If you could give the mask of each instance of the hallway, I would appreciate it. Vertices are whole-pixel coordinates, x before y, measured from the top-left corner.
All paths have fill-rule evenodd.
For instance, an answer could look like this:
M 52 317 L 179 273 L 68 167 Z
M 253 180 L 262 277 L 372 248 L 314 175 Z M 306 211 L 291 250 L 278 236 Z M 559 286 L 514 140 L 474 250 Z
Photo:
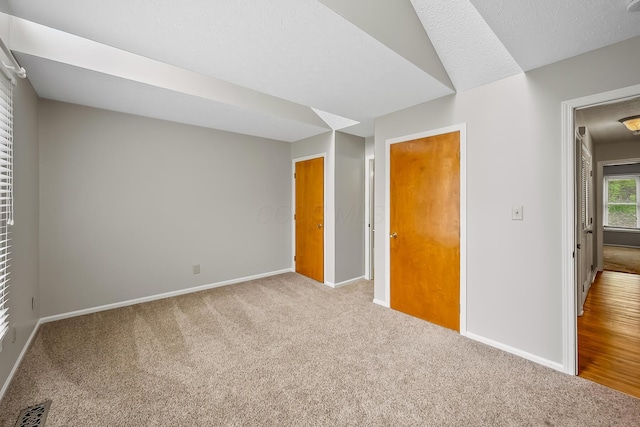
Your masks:
M 608 271 L 604 271 L 597 276 L 584 305 L 584 315 L 578 318 L 578 356 L 579 376 L 599 383 L 631 395 L 640 398 L 640 275 Z

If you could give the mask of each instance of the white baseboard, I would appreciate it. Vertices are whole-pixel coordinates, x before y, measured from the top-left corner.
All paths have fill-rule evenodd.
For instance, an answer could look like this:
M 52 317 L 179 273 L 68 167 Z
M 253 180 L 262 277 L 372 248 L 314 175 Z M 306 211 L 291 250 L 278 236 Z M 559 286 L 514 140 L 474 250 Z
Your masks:
M 5 382 L 0 390 L 0 401 L 2 400 L 11 382 L 21 363 L 21 362 L 30 346 L 42 322 L 39 319 L 35 324 L 34 328 L 26 342 L 17 359 Z
M 390 308 L 390 307 L 389 303 L 384 301 L 373 298 L 373 303 L 381 306 L 386 308 Z
M 564 373 L 566 372 L 562 364 L 555 362 L 549 360 L 527 352 L 507 345 L 470 332 L 466 332 L 466 337 L 501 350 L 521 357 L 534 362 Z
M 355 282 L 364 279 L 364 275 L 359 277 L 355 278 L 345 281 L 337 283 L 333 283 L 325 280 L 325 284 L 330 287 L 334 288 L 338 288 Z
M 277 275 L 292 272 L 291 268 L 275 271 L 223 281 L 180 290 L 133 299 L 124 301 L 85 309 L 44 317 L 40 319 L 40 323 L 45 323 L 99 312 L 133 305 L 182 295 L 220 287 Z

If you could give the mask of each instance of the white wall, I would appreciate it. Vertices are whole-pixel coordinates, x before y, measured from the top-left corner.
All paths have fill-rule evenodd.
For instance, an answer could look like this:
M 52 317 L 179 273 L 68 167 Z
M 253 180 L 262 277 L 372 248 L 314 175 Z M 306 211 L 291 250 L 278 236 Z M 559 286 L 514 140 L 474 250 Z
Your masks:
M 562 178 L 561 102 L 640 83 L 640 56 L 628 53 L 640 51 L 640 37 L 481 87 L 410 108 L 377 119 L 375 132 L 376 182 L 377 205 L 385 205 L 385 143 L 386 139 L 467 122 L 467 218 L 467 275 L 467 327 L 469 332 L 543 361 L 562 364 L 562 270 L 561 266 Z M 376 251 L 375 298 L 388 303 L 384 281 L 386 264 L 384 251 Z M 524 221 L 511 221 L 511 208 L 515 205 L 524 205 Z M 384 247 L 385 233 L 376 233 L 376 247 Z M 384 208 L 377 214 L 384 216 Z
M 290 145 L 286 143 L 46 100 L 40 100 L 40 271 L 41 313 L 43 317 L 202 285 L 291 268 L 291 219 L 273 214 L 281 208 L 289 209 L 291 204 L 290 179 Z M 202 273 L 194 275 L 191 268 L 198 263 Z
M 39 317 L 38 271 L 39 195 L 38 164 L 38 101 L 37 96 L 28 80 L 18 79 L 14 92 L 14 202 L 15 224 L 11 229 L 12 246 L 9 308 L 10 324 L 16 328 L 16 341 L 12 343 L 11 332 L 5 337 L 0 354 L 0 386 L 5 383 L 19 355 L 35 327 Z M 36 302 L 35 310 L 32 310 L 32 296 Z
M 365 179 L 364 172 L 364 154 L 365 142 L 363 138 L 339 132 L 335 132 L 336 153 L 335 178 L 336 216 L 335 225 L 336 229 L 335 242 L 335 284 L 364 276 L 364 233 L 365 229 L 364 218 Z

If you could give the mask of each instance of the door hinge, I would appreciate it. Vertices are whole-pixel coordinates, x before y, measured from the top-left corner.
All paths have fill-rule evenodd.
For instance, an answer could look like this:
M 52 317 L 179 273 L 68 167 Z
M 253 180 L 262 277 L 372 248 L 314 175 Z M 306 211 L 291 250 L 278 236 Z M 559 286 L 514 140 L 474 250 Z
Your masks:
M 577 244 L 577 249 L 580 250 L 581 248 L 581 244 Z
M 294 261 L 296 261 L 296 256 L 294 254 Z
M 293 219 L 296 220 L 296 215 L 295 213 Z
M 296 173 L 294 173 L 294 179 L 296 179 Z
M 594 270 L 594 265 L 591 265 L 591 272 L 595 271 Z
M 575 258 L 575 251 L 573 251 L 572 254 L 572 258 Z
M 585 291 L 584 284 L 582 286 L 582 292 L 584 292 Z

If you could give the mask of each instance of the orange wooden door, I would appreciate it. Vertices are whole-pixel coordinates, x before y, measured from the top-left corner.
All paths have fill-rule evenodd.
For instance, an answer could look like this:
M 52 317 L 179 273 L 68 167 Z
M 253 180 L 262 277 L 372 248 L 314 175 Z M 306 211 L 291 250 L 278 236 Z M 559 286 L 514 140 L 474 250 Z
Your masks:
M 390 145 L 390 253 L 390 304 L 392 308 L 459 332 L 460 275 L 460 132 L 454 132 Z
M 296 239 L 295 258 L 296 272 L 324 283 L 324 158 L 317 158 L 296 163 L 295 178 L 295 187 L 296 205 L 295 209 Z

